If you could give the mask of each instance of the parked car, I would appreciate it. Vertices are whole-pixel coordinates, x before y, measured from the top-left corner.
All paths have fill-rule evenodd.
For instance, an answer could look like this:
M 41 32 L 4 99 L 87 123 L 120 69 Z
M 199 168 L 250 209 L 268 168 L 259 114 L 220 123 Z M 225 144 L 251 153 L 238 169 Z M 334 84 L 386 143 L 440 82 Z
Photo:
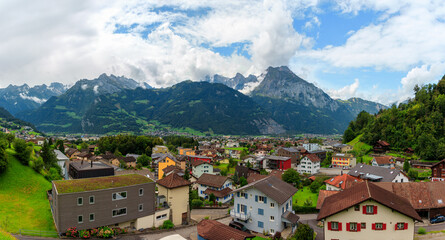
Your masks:
M 445 216 L 441 215 L 435 217 L 430 219 L 430 223 L 432 224 L 436 223 L 445 222 Z
M 233 221 L 232 220 L 229 224 L 229 228 L 230 227 L 240 230 L 244 232 L 250 233 L 250 229 L 249 231 L 243 224 Z

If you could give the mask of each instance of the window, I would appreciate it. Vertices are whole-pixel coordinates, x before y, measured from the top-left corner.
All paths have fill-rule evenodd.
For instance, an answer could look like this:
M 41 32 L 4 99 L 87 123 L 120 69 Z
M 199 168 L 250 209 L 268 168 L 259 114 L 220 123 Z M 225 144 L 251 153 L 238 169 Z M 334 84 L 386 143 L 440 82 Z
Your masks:
M 239 197 L 243 198 L 246 198 L 246 193 L 241 192 L 243 193 L 239 194 L 242 195 Z
M 258 199 L 259 202 L 264 202 L 265 197 L 263 196 L 259 196 Z
M 349 223 L 349 231 L 357 231 L 357 223 Z
M 258 208 L 258 215 L 264 215 L 264 210 L 260 208 Z
M 139 190 L 139 196 L 143 196 L 143 190 L 145 189 L 141 188 Z
M 372 229 L 377 230 L 384 230 L 384 225 L 386 224 L 380 223 L 375 223 L 374 226 L 374 228 Z
M 364 210 L 363 208 L 363 213 L 366 214 L 377 214 L 377 206 L 369 205 L 363 206 Z
M 395 230 L 403 230 L 408 229 L 408 224 L 406 223 L 401 222 L 403 223 L 397 223 L 395 227 Z
M 95 202 L 95 197 L 94 196 L 90 196 L 89 199 L 89 204 L 94 204 Z
M 272 207 L 273 209 L 275 205 L 272 201 L 270 204 L 271 209 Z
M 273 234 L 275 233 L 274 229 L 270 229 L 270 233 Z
M 366 223 L 362 222 L 361 225 L 361 229 L 366 229 Z
M 91 222 L 95 220 L 95 216 L 93 212 L 92 214 L 89 214 L 89 221 Z
M 156 217 L 156 220 L 160 220 L 166 218 L 167 216 L 167 214 L 162 214 L 164 215 L 160 215 Z
M 139 211 L 143 211 L 143 204 L 139 204 L 138 209 Z
M 112 198 L 113 202 L 115 200 L 119 200 L 126 199 L 127 197 L 127 192 L 125 191 L 123 192 L 114 193 L 112 194 Z
M 359 211 L 360 210 L 360 206 L 359 205 L 355 205 L 354 208 L 355 211 Z
M 258 226 L 259 228 L 263 228 L 264 227 L 264 223 L 260 221 L 258 221 Z
M 274 221 L 274 219 L 275 221 L 274 216 L 270 216 L 270 221 Z
M 83 205 L 83 197 L 78 197 L 77 200 L 77 205 L 79 206 Z
M 83 223 L 83 215 L 79 215 L 78 218 L 78 223 Z
M 115 217 L 119 216 L 126 215 L 127 211 L 127 208 L 121 208 L 119 209 L 114 209 L 112 212 L 112 216 Z
M 337 222 L 330 222 L 331 228 L 331 230 L 336 231 L 340 230 L 339 229 L 339 223 Z

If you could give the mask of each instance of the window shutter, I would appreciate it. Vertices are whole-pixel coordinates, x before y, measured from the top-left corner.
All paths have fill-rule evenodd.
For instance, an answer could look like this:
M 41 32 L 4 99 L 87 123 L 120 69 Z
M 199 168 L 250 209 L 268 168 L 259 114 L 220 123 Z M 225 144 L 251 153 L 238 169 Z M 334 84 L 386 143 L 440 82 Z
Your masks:
M 385 223 L 381 224 L 383 225 L 383 230 L 386 230 L 386 224 Z
M 239 214 L 240 210 L 240 204 L 237 204 L 237 211 Z
M 373 230 L 377 229 L 375 227 L 375 223 L 373 223 L 372 226 L 372 230 Z
M 350 231 L 350 223 L 346 223 L 346 231 Z
M 404 223 L 404 230 L 408 229 L 408 223 Z
M 259 196 L 255 195 L 255 202 L 258 202 L 258 197 Z
M 342 231 L 342 224 L 340 221 L 338 224 L 338 231 Z
M 375 214 L 377 214 L 377 206 L 375 206 L 373 207 L 374 213 Z
M 237 193 L 237 197 L 240 197 L 240 193 L 238 191 Z
M 248 195 L 249 194 L 245 193 L 245 199 L 248 199 Z
M 363 211 L 363 214 L 366 214 L 366 206 L 364 206 L 362 207 Z
M 396 223 L 395 226 L 395 230 L 398 230 L 398 223 Z
M 264 197 L 264 203 L 268 204 L 267 203 L 267 197 Z
M 332 230 L 331 223 L 332 222 L 328 222 L 328 230 Z
M 357 231 L 361 231 L 361 223 L 357 223 Z

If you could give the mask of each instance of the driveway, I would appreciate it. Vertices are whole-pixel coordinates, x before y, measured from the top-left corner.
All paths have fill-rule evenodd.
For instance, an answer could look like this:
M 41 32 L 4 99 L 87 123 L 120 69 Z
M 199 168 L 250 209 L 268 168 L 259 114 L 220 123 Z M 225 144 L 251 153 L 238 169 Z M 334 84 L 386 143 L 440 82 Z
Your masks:
M 417 232 L 420 227 L 425 228 L 427 232 L 434 231 L 438 231 L 445 230 L 445 222 L 434 224 L 429 224 L 427 221 L 429 220 L 424 220 L 424 223 L 418 224 L 416 224 L 415 229 L 416 234 Z
M 324 240 L 324 229 L 318 226 L 317 225 L 318 222 L 316 221 L 317 215 L 318 214 L 297 214 L 300 218 L 299 222 L 300 222 L 304 224 L 308 224 L 317 234 L 316 236 L 316 240 Z

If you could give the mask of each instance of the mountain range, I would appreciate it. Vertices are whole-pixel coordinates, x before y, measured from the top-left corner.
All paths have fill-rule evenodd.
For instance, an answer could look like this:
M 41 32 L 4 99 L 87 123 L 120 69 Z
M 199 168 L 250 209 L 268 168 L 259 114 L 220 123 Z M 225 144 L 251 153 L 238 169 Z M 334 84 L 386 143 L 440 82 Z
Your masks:
M 103 74 L 96 79 L 78 81 L 75 85 L 58 96 L 54 96 L 34 110 L 16 113 L 16 116 L 35 124 L 41 131 L 55 133 L 116 133 L 123 132 L 142 133 L 159 129 L 175 129 L 215 134 L 249 135 L 266 134 L 319 133 L 323 134 L 342 133 L 350 122 L 360 111 L 366 110 L 373 114 L 386 106 L 357 98 L 345 101 L 333 99 L 319 88 L 295 75 L 288 67 L 270 67 L 258 77 L 250 74 L 247 78 L 238 73 L 233 79 L 217 75 L 206 77 L 204 82 L 185 81 L 168 88 L 154 89 L 147 84 L 141 84 L 131 79 Z

